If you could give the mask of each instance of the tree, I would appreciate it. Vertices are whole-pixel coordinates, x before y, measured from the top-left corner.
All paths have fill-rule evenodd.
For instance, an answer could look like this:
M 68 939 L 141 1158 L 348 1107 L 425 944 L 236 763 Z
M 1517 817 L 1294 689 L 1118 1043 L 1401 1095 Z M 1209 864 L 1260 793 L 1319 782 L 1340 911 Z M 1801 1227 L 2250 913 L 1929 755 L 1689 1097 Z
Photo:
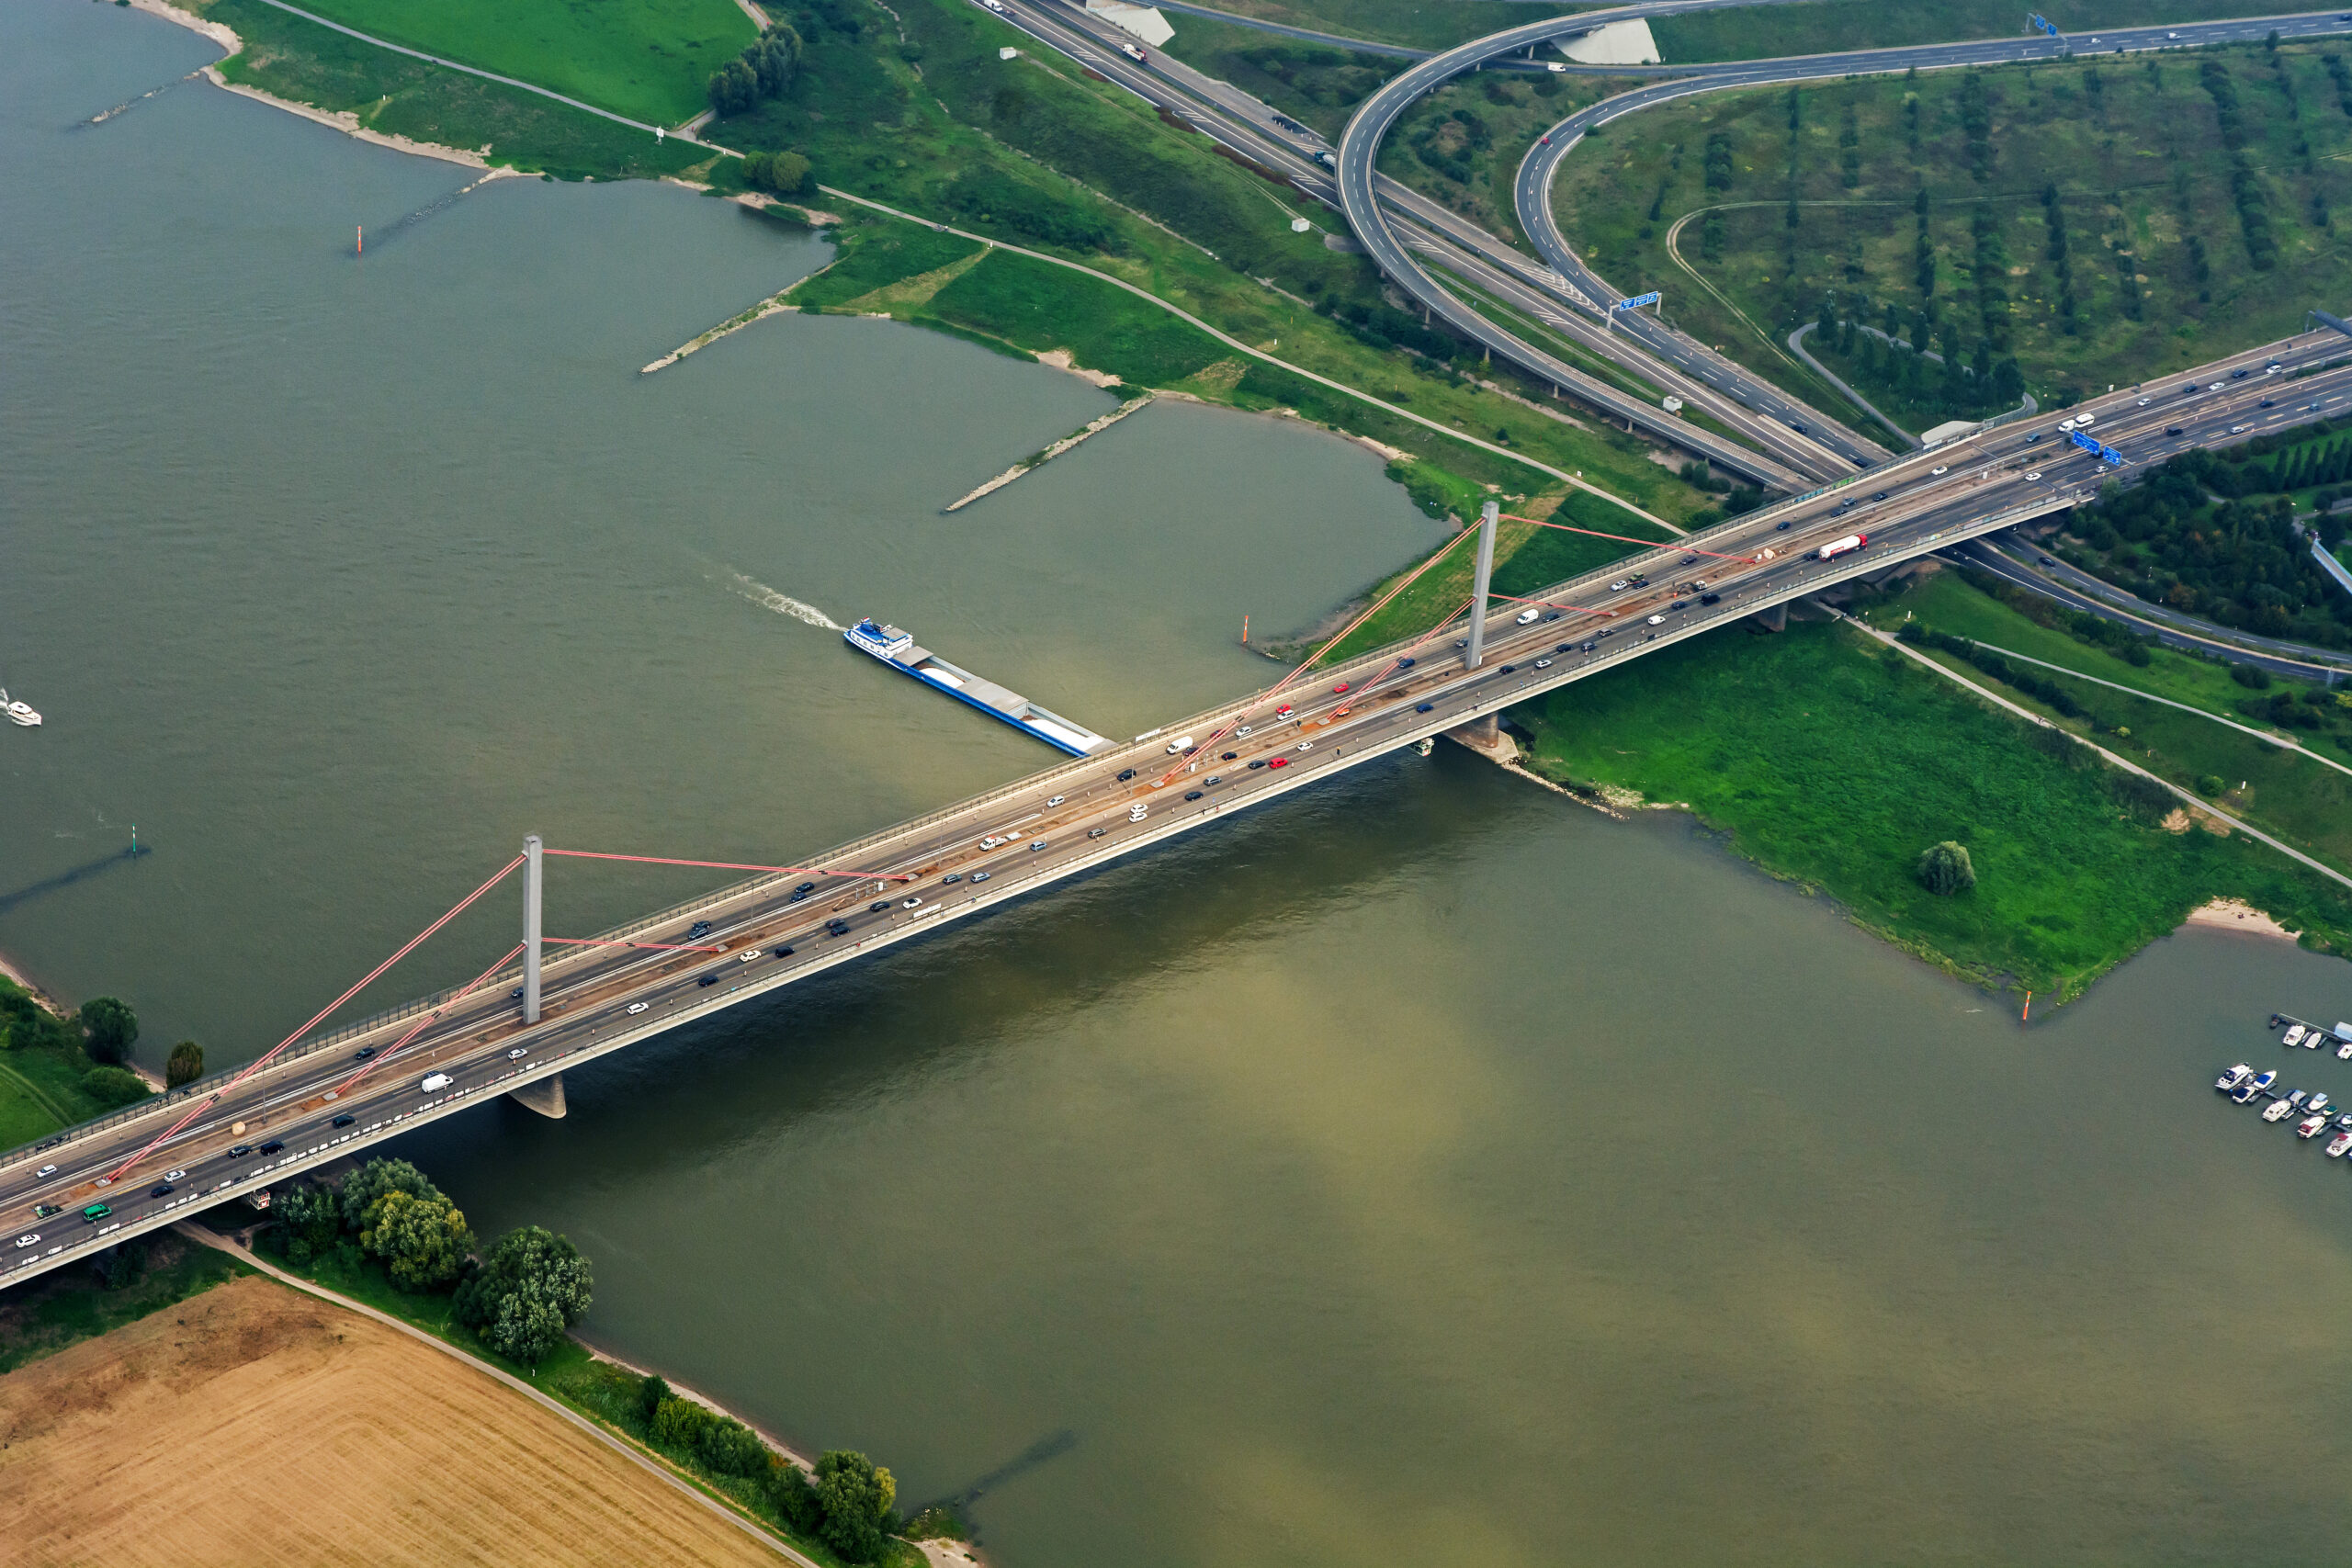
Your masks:
M 771 1455 L 768 1475 L 769 1496 L 792 1529 L 804 1534 L 816 1534 L 821 1528 L 823 1520 L 822 1507 L 809 1477 L 798 1467 L 780 1455 Z
M 640 1384 L 640 1411 L 646 1420 L 650 1421 L 662 1400 L 672 1397 L 672 1392 L 665 1380 L 655 1374 L 647 1374 Z
M 167 1060 L 166 1074 L 167 1089 L 176 1089 L 201 1077 L 204 1070 L 204 1054 L 201 1046 L 192 1040 L 184 1040 L 174 1047 Z
M 1975 876 L 1967 849 L 1956 841 L 1946 840 L 1932 846 L 1921 854 L 1917 869 L 1917 879 L 1928 891 L 1940 897 L 1949 897 L 1972 888 L 1975 884 Z
M 830 1450 L 820 1459 L 814 1488 L 825 1518 L 820 1534 L 842 1558 L 858 1562 L 872 1562 L 881 1554 L 883 1525 L 895 1501 L 895 1481 L 888 1471 L 876 1466 L 865 1454 L 852 1450 Z
M 697 1446 L 704 1430 L 715 1418 L 709 1411 L 688 1400 L 673 1396 L 663 1399 L 656 1409 L 650 1426 L 651 1439 L 657 1446 L 691 1451 Z
M 749 66 L 741 58 L 729 62 L 709 78 L 707 95 L 712 108 L 721 116 L 740 114 L 756 106 L 759 98 L 758 79 Z
M 344 1181 L 341 1188 L 342 1219 L 345 1229 L 356 1232 L 366 1224 L 365 1214 L 377 1201 L 393 1190 L 403 1191 L 421 1198 L 440 1198 L 440 1191 L 417 1168 L 405 1160 L 376 1158 Z
M 744 160 L 743 178 L 753 187 L 786 196 L 805 194 L 810 186 L 811 165 L 806 156 L 788 151 L 752 153 Z
M 112 997 L 91 998 L 79 1010 L 78 1019 L 84 1032 L 85 1049 L 93 1060 L 102 1064 L 118 1065 L 125 1060 L 139 1033 L 135 1014 L 129 1005 Z
M 360 1239 L 362 1248 L 384 1260 L 394 1284 L 410 1291 L 435 1290 L 456 1280 L 474 1242 L 462 1213 L 437 1191 L 424 1198 L 401 1190 L 392 1190 L 377 1199 L 364 1213 Z
M 146 1098 L 153 1092 L 145 1082 L 135 1074 L 120 1066 L 102 1066 L 92 1068 L 81 1080 L 80 1087 L 85 1094 L 109 1111 Z
M 494 1245 L 481 1267 L 461 1284 L 453 1302 L 453 1315 L 497 1351 L 525 1364 L 536 1365 L 562 1343 L 565 1332 L 592 1303 L 590 1266 L 567 1238 L 534 1225 L 509 1232 Z
M 770 1451 L 755 1432 L 739 1421 L 718 1417 L 702 1430 L 695 1451 L 706 1466 L 720 1474 L 749 1478 L 758 1477 L 765 1472 Z
M 279 1188 L 273 1195 L 272 1214 L 282 1228 L 288 1258 L 301 1264 L 334 1247 L 344 1229 L 341 1199 L 332 1189 L 314 1182 L 305 1181 Z

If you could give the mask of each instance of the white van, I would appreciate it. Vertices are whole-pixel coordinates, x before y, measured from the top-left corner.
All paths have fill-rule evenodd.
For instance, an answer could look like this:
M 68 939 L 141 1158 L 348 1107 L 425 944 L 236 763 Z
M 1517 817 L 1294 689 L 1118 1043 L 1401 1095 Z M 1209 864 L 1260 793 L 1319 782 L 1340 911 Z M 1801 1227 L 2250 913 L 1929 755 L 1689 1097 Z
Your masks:
M 1193 737 L 1186 735 L 1179 737 L 1168 743 L 1166 750 L 1167 754 L 1171 755 L 1182 754 L 1193 747 L 1194 741 Z
M 1148 812 L 1147 804 L 1140 802 L 1131 805 L 1128 819 L 1132 822 L 1141 822 L 1146 818 Z
M 437 1072 L 424 1077 L 419 1086 L 424 1092 L 432 1093 L 448 1088 L 454 1081 L 449 1074 Z
M 1524 626 L 1533 623 L 1539 616 L 1541 609 L 1530 608 L 1521 612 L 1516 618 L 1516 625 Z

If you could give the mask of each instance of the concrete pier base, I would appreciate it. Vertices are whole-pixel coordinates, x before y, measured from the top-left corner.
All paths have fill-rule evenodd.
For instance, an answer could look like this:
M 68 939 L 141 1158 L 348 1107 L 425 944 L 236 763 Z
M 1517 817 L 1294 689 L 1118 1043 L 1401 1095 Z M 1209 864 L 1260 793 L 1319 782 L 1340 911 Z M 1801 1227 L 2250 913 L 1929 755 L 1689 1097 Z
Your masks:
M 560 1120 L 567 1116 L 567 1109 L 562 1075 L 559 1073 L 510 1091 L 509 1098 L 527 1109 L 548 1118 Z
M 1499 728 L 1498 714 L 1489 713 L 1444 733 L 1446 738 L 1487 756 L 1497 758 L 1516 757 L 1516 746 Z
M 1748 618 L 1769 631 L 1781 632 L 1786 630 L 1788 609 L 1786 601 L 1766 609 L 1756 612 Z

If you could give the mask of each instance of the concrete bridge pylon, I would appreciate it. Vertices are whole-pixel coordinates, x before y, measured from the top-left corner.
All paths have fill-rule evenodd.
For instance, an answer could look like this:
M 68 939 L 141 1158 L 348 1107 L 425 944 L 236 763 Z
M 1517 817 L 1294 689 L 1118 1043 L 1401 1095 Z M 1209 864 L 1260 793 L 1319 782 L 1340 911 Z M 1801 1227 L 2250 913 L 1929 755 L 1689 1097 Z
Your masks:
M 541 996 L 541 956 L 543 928 L 543 841 L 537 834 L 529 834 L 524 840 L 525 867 L 524 956 L 524 1021 L 527 1025 L 539 1022 Z

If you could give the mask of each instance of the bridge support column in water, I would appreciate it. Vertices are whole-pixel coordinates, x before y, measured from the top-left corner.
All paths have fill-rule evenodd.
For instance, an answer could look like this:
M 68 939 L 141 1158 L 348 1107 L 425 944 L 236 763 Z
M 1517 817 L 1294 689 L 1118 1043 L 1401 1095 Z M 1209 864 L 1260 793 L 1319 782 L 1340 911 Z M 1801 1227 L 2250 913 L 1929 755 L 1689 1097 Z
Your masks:
M 1492 572 L 1499 504 L 1489 500 L 1481 507 L 1480 536 L 1476 552 L 1469 639 L 1464 666 L 1465 670 L 1475 671 L 1482 665 L 1490 580 Z
M 509 1098 L 527 1109 L 549 1119 L 563 1120 L 568 1112 L 562 1074 L 557 1073 L 548 1077 L 509 1091 Z
M 524 953 L 524 1020 L 526 1024 L 537 1023 L 540 1018 L 543 867 L 542 840 L 534 833 L 524 840 L 525 867 Z

